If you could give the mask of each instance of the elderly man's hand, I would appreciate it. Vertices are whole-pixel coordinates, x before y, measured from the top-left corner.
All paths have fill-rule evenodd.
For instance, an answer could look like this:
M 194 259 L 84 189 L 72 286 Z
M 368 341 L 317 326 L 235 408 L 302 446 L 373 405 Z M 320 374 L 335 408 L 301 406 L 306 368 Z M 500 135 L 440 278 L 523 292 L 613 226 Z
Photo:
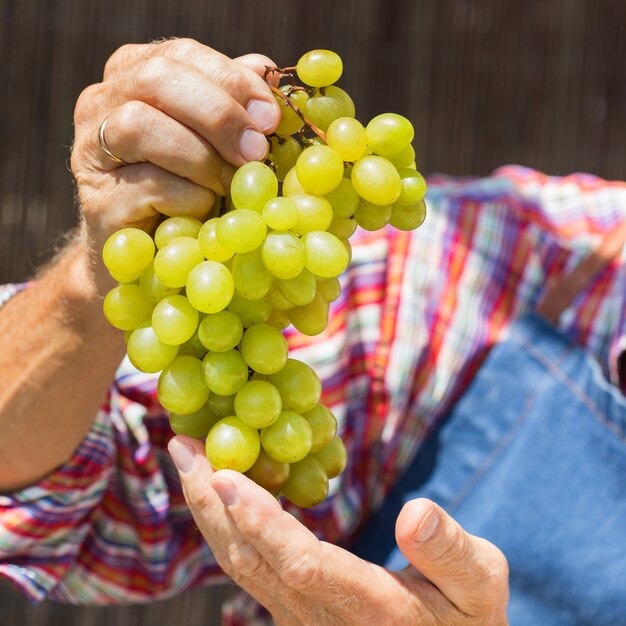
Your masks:
M 265 159 L 268 147 L 265 135 L 273 131 L 280 122 L 280 108 L 263 77 L 266 65 L 275 65 L 266 56 L 254 54 L 232 59 L 191 39 L 178 39 L 155 44 L 127 45 L 116 51 L 107 62 L 102 82 L 85 88 L 75 108 L 75 138 L 71 160 L 89 238 L 98 252 L 107 236 L 119 228 L 134 226 L 151 231 L 160 215 L 189 215 L 204 220 L 211 209 L 216 195 L 225 195 L 236 167 L 248 161 Z
M 363 560 L 340 548 L 319 540 L 291 515 L 283 510 L 277 500 L 244 476 L 229 470 L 213 471 L 204 454 L 202 443 L 187 437 L 175 437 L 168 448 L 178 468 L 187 501 L 196 522 L 224 571 L 268 609 L 279 626 L 372 625 L 401 625 L 431 624 L 495 626 L 507 624 L 508 577 L 507 564 L 501 552 L 490 542 L 467 533 L 437 505 L 425 499 L 413 500 L 403 508 L 396 525 L 396 537 L 399 546 L 411 565 L 403 572 L 391 572 Z

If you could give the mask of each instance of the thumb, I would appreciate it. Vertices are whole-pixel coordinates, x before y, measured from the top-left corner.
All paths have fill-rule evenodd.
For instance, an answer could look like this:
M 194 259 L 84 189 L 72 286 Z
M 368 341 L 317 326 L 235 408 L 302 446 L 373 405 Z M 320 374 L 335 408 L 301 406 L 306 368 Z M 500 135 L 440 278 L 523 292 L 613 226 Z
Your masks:
M 505 557 L 497 547 L 486 540 L 468 533 L 449 515 L 440 507 L 430 500 L 419 498 L 405 504 L 396 522 L 396 537 L 399 548 L 413 567 L 432 583 L 461 611 L 472 616 L 496 619 L 483 623 L 506 624 L 506 606 L 508 599 L 508 565 Z

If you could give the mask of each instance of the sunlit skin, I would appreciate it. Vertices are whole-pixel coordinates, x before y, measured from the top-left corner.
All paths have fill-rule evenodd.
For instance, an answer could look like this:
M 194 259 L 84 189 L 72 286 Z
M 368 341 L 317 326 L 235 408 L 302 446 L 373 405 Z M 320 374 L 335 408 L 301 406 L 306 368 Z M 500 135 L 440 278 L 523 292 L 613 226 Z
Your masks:
M 152 325 L 159 342 L 174 346 L 193 338 L 202 314 L 236 310 L 245 329 L 270 317 L 274 309 L 267 302 L 248 300 L 235 293 L 229 258 L 261 247 L 261 260 L 274 278 L 295 279 L 305 266 L 305 249 L 299 234 L 284 230 L 270 246 L 270 237 L 254 227 L 232 236 L 225 219 L 221 240 L 217 228 L 195 232 L 195 222 L 160 238 L 154 249 L 165 250 L 176 238 L 196 240 L 182 244 L 199 263 L 179 270 L 186 278 L 162 276 L 161 285 L 143 272 L 157 273 L 150 254 L 142 252 L 114 274 L 125 282 L 117 288 L 102 260 L 102 249 L 109 236 L 129 227 L 153 236 L 163 217 L 189 217 L 200 223 L 214 217 L 217 197 L 225 197 L 236 169 L 251 161 L 263 162 L 268 154 L 267 138 L 280 124 L 282 109 L 270 87 L 278 83 L 265 69 L 275 63 L 259 54 L 233 60 L 192 40 L 180 39 L 158 44 L 123 46 L 107 63 L 102 82 L 82 93 L 75 111 L 75 139 L 71 162 L 81 206 L 81 231 L 35 285 L 6 306 L 0 316 L 0 333 L 20 339 L 4 344 L 0 364 L 7 382 L 0 390 L 0 489 L 9 491 L 33 483 L 70 458 L 90 427 L 124 352 L 123 334 L 103 321 L 103 305 L 110 323 L 126 332 Z M 251 374 L 237 347 L 223 352 L 209 352 L 203 357 L 179 355 L 163 368 L 158 385 L 159 398 L 182 433 L 184 416 L 203 415 L 204 425 L 188 429 L 198 436 L 208 426 L 218 442 L 214 458 L 227 455 L 233 430 L 244 444 L 230 454 L 229 469 L 213 471 L 203 442 L 185 435 L 174 437 L 170 448 L 178 466 L 187 501 L 199 527 L 224 571 L 270 609 L 278 626 L 316 624 L 418 623 L 505 624 L 506 562 L 491 544 L 467 534 L 432 503 L 414 505 L 399 521 L 398 542 L 421 575 L 388 573 L 316 538 L 281 508 L 275 497 L 240 473 L 253 467 L 260 454 L 260 431 L 232 415 L 223 415 L 226 436 L 213 421 L 216 405 L 227 413 Z M 313 428 L 299 412 L 313 411 L 321 396 L 320 381 L 309 367 L 290 358 L 278 372 L 264 375 L 280 394 L 283 415 L 291 413 L 291 426 L 300 434 L 290 455 L 291 463 L 303 463 L 293 474 L 293 486 L 306 466 L 315 468 L 320 481 L 305 505 L 324 496 L 324 466 L 309 455 Z M 316 85 L 315 94 L 289 96 L 323 133 L 337 117 L 354 117 L 354 103 L 341 87 Z M 310 82 L 338 80 L 336 59 L 311 73 Z M 438 520 L 430 543 L 417 544 L 410 539 L 419 529 L 432 528 L 432 519 Z M 117 159 L 111 159 L 98 145 L 98 129 L 106 118 L 106 143 Z M 172 326 L 162 321 L 173 297 L 178 321 Z M 276 428 L 278 443 L 266 436 L 270 449 L 292 436 Z M 235 208 L 262 216 L 265 196 L 252 208 Z M 82 383 L 75 394 L 65 392 L 79 378 Z M 328 591 L 335 588 L 346 590 L 343 596 Z M 326 302 L 319 291 L 313 302 Z

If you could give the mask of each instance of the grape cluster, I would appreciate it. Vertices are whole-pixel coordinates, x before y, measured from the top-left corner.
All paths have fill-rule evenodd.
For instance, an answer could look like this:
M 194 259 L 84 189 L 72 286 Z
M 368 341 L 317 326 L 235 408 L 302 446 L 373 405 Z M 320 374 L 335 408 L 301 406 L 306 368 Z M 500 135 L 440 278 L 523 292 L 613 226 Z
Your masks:
M 339 277 L 351 258 L 349 239 L 357 227 L 377 231 L 388 223 L 401 230 L 415 229 L 424 221 L 426 183 L 414 164 L 413 127 L 406 118 L 389 112 L 373 118 L 366 127 L 355 119 L 355 107 L 348 93 L 334 85 L 344 69 L 340 57 L 327 49 L 306 53 L 294 68 L 267 68 L 289 83 L 272 89 L 282 109 L 281 123 L 271 136 L 268 162 L 249 162 L 236 171 L 228 197 L 220 198 L 212 217 L 203 223 L 186 215 L 162 220 L 152 237 L 140 229 L 126 228 L 111 235 L 103 249 L 103 262 L 119 284 L 104 297 L 104 313 L 110 324 L 126 332 L 128 358 L 141 371 L 159 374 L 158 398 L 169 414 L 173 432 L 206 440 L 206 454 L 213 467 L 241 471 L 272 493 L 305 507 L 320 503 L 328 494 L 328 479 L 340 475 L 347 462 L 346 448 L 336 433 L 338 423 L 332 412 L 320 402 L 322 387 L 317 375 L 306 363 L 290 358 L 283 330 L 290 325 L 309 336 L 321 333 L 328 324 L 329 304 L 340 295 Z M 294 71 L 306 87 L 296 85 Z

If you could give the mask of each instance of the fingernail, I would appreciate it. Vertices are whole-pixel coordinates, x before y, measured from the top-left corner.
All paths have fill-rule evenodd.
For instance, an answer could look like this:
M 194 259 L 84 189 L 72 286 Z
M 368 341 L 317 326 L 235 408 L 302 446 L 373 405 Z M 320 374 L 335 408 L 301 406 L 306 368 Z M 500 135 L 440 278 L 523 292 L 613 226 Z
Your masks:
M 231 481 L 222 479 L 211 480 L 211 483 L 222 503 L 226 506 L 234 505 L 238 500 L 238 493 L 236 487 Z
M 192 468 L 195 461 L 195 452 L 192 447 L 176 439 L 172 439 L 168 445 L 168 449 L 175 465 L 181 473 L 188 473 Z
M 433 505 L 425 501 L 422 505 L 424 509 L 429 509 L 422 518 L 417 530 L 413 537 L 414 541 L 421 543 L 426 541 L 434 535 L 439 525 L 439 514 Z
M 274 126 L 275 120 L 275 111 L 273 106 L 268 102 L 260 100 L 252 100 L 248 105 L 246 110 L 255 123 L 258 129 L 264 132 Z
M 246 128 L 241 136 L 240 143 L 240 150 L 242 155 L 246 161 L 262 160 L 266 156 L 268 149 L 268 143 L 266 137 L 261 133 L 251 128 Z

